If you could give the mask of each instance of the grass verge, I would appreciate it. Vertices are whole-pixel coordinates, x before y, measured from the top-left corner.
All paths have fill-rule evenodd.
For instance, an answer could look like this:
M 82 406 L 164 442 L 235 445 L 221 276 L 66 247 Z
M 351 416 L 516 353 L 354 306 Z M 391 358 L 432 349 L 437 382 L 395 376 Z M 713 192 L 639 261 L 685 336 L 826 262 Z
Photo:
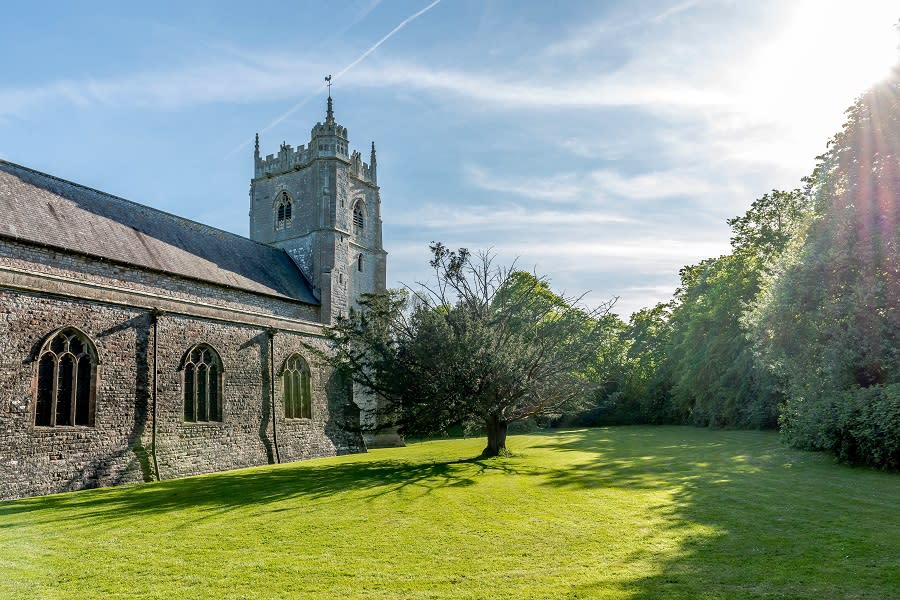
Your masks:
M 0 598 L 637 598 L 896 598 L 900 592 L 900 475 L 836 465 L 826 456 L 786 449 L 772 433 L 713 431 L 682 427 L 620 427 L 510 437 L 511 457 L 477 460 L 484 440 L 454 440 L 418 443 L 406 448 L 244 470 L 179 480 L 0 503 Z

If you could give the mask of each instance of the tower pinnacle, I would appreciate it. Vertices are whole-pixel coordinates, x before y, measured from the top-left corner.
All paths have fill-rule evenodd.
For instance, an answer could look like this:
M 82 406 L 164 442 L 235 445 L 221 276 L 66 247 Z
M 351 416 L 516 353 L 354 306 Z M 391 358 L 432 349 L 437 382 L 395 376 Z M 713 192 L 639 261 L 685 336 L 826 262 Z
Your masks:
M 326 116 L 326 123 L 333 124 L 334 122 L 333 105 L 331 95 L 332 75 L 325 76 L 325 81 L 328 87 L 327 111 Z

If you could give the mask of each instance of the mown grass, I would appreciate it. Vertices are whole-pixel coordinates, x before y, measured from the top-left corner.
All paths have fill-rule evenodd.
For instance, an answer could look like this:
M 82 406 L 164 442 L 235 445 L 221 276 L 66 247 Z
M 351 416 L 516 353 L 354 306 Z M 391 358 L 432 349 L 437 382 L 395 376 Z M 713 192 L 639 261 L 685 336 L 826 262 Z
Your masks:
M 181 480 L 0 503 L 0 598 L 562 598 L 900 598 L 900 475 L 836 465 L 826 456 L 788 450 L 771 433 L 714 431 L 676 427 L 622 427 L 510 437 L 511 457 L 478 461 L 483 440 L 455 440 L 420 443 L 401 449 L 252 469 Z

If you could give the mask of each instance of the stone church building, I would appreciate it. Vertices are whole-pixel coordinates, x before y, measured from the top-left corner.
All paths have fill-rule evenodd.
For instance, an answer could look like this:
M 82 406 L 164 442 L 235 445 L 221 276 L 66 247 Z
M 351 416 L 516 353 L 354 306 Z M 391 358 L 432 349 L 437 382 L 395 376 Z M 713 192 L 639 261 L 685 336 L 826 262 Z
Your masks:
M 352 309 L 363 292 L 384 290 L 386 269 L 374 144 L 367 164 L 349 145 L 347 129 L 336 122 L 329 96 L 325 121 L 314 125 L 308 146 L 281 145 L 278 153 L 261 157 L 257 135 L 250 195 L 250 235 L 248 239 L 5 161 L 0 161 L 0 499 L 175 477 L 366 450 L 359 423 L 372 422 L 375 407 L 318 360 L 309 348 L 326 349 L 322 327 Z

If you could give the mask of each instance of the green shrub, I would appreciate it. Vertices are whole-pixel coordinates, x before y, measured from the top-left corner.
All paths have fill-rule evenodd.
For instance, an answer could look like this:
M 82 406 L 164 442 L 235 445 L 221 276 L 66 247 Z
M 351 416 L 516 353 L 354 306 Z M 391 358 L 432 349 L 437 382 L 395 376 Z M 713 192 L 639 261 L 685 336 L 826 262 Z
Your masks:
M 796 447 L 815 450 L 827 450 L 843 461 L 856 464 L 864 464 L 886 469 L 900 470 L 900 384 L 891 384 L 849 389 L 820 400 L 811 402 L 801 398 L 789 400 L 782 416 L 782 431 L 786 441 Z

